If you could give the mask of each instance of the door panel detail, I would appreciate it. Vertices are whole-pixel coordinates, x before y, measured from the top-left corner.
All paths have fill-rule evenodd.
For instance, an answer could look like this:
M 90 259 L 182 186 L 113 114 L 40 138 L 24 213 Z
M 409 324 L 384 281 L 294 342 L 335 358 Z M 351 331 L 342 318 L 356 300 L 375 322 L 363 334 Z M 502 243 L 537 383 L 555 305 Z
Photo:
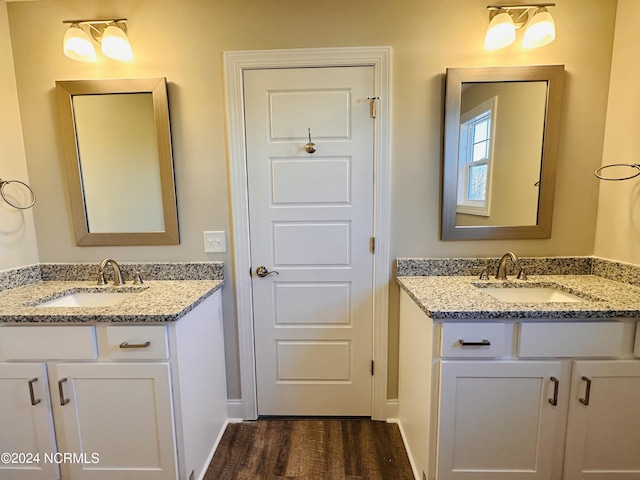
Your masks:
M 303 223 L 279 223 L 273 225 L 274 262 L 275 266 L 296 266 L 319 267 L 327 266 L 342 267 L 350 266 L 351 226 L 350 222 L 331 223 L 311 222 Z
M 330 382 L 343 382 L 351 380 L 351 345 L 350 341 L 318 342 L 310 341 L 306 342 L 298 341 L 282 341 L 277 343 L 278 371 L 278 381 L 290 381 L 313 382 L 323 381 Z
M 349 205 L 351 198 L 350 158 L 329 158 L 315 157 L 311 159 L 301 159 L 297 158 L 283 159 L 272 159 L 271 164 L 272 186 L 272 202 L 274 206 L 323 205 Z
M 347 282 L 335 282 L 315 283 L 307 282 L 305 283 L 278 283 L 274 285 L 275 307 L 275 314 L 276 326 L 285 326 L 289 327 L 296 326 L 302 327 L 327 325 L 334 326 L 351 326 L 351 284 Z
M 313 134 L 314 140 L 328 140 L 349 139 L 351 135 L 350 128 L 351 110 L 350 112 L 351 98 L 350 92 L 346 90 L 329 90 L 320 91 L 305 90 L 293 91 L 273 91 L 269 93 L 270 141 L 293 141 L 308 140 L 308 126 L 313 126 Z M 323 121 L 318 123 L 318 115 L 322 115 Z

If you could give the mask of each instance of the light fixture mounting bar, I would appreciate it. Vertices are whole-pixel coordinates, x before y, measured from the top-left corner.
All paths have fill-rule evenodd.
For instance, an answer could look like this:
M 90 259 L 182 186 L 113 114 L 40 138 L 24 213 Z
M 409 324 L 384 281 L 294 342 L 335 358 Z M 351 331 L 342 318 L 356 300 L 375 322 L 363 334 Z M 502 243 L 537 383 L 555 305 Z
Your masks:
M 551 7 L 555 6 L 555 3 L 533 3 L 529 4 L 517 4 L 495 5 L 490 5 L 486 7 L 490 12 L 489 17 L 491 21 L 500 11 L 506 11 L 512 19 L 516 30 L 521 28 L 528 23 L 531 10 L 537 10 L 541 8 Z
M 553 3 L 532 3 L 530 4 L 517 4 L 495 5 L 487 5 L 487 9 L 491 10 L 495 10 L 506 9 L 504 10 L 513 9 L 527 9 L 538 8 L 553 7 L 557 4 Z
M 122 23 L 127 22 L 127 18 L 114 18 L 112 19 L 102 19 L 92 20 L 88 19 L 74 20 L 63 20 L 62 23 L 65 24 L 99 24 L 118 23 Z

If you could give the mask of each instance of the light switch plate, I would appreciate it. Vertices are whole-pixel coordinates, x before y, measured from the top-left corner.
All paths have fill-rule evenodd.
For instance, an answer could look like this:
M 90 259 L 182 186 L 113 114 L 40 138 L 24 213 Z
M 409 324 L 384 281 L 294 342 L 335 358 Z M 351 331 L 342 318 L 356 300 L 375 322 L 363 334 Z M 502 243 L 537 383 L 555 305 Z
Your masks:
M 226 253 L 226 248 L 225 231 L 203 231 L 204 243 L 204 253 Z

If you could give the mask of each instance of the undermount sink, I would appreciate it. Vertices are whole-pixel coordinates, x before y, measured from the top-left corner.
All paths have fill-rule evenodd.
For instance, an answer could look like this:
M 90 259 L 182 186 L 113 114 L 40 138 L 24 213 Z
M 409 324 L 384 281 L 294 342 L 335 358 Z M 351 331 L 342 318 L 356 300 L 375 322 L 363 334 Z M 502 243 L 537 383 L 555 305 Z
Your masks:
M 36 307 L 96 307 L 113 306 L 136 294 L 132 292 L 74 292 L 36 305 Z
M 552 287 L 526 287 L 522 288 L 506 287 L 482 287 L 481 291 L 502 302 L 519 303 L 555 303 L 578 302 L 584 301 L 584 299 L 561 289 Z

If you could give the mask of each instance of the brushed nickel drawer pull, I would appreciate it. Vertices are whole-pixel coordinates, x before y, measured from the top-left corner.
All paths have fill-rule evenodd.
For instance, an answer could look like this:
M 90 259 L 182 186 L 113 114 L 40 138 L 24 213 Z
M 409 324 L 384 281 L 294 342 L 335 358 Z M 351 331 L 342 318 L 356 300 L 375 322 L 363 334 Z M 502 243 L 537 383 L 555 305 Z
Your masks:
M 589 404 L 590 399 L 591 381 L 592 381 L 589 377 L 585 376 L 581 376 L 582 380 L 587 382 L 586 384 L 586 388 L 585 397 L 579 399 L 580 403 L 581 403 L 586 406 L 590 405 Z
M 551 376 L 553 377 L 550 377 L 551 381 L 554 382 L 554 391 L 553 398 L 548 400 L 551 405 L 556 406 L 557 406 L 558 402 L 559 382 L 558 378 Z
M 459 344 L 464 347 L 465 346 L 489 346 L 492 344 L 491 343 L 488 339 L 484 339 L 480 342 L 468 342 L 463 339 L 459 339 Z
M 69 403 L 69 399 L 65 399 L 64 397 L 63 384 L 67 381 L 66 377 L 58 381 L 59 394 L 60 400 L 60 404 L 63 406 Z
M 119 346 L 119 348 L 124 349 L 138 349 L 145 348 L 149 347 L 151 342 L 149 341 L 145 341 L 147 342 L 136 344 L 130 344 L 127 342 L 122 342 Z
M 36 400 L 34 391 L 33 384 L 38 381 L 38 377 L 35 377 L 28 381 L 28 383 L 31 405 L 34 406 L 40 403 L 42 399 L 37 399 Z

